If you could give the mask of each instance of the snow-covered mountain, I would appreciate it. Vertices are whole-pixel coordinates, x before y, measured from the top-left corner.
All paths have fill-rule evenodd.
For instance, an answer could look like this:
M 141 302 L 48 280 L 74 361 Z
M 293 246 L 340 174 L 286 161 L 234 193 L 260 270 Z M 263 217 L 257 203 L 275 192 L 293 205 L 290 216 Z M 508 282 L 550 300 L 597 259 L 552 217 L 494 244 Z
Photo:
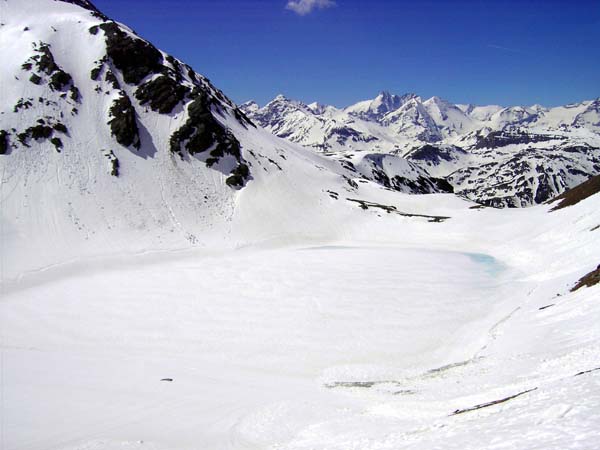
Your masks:
M 287 140 L 325 152 L 352 150 L 364 150 L 389 152 L 399 148 L 394 139 L 381 124 L 375 121 L 363 120 L 359 116 L 370 117 L 375 113 L 370 112 L 371 102 L 355 113 L 352 111 L 348 113 L 331 106 L 326 106 L 315 103 L 307 105 L 299 101 L 292 100 L 280 95 L 260 109 L 254 101 L 239 105 L 255 122 L 274 134 Z M 376 99 L 373 103 L 381 104 L 381 100 Z
M 395 95 L 385 91 L 383 91 L 374 99 L 359 102 L 344 109 L 345 112 L 352 116 L 371 121 L 379 121 L 387 114 L 398 109 L 407 102 L 414 99 L 418 99 L 417 94 L 406 94 L 401 96 Z
M 383 157 L 364 155 L 360 158 L 329 158 L 279 138 L 257 127 L 245 114 L 206 78 L 181 61 L 161 51 L 126 27 L 107 18 L 88 1 L 10 0 L 1 2 L 0 42 L 5 62 L 0 72 L 0 161 L 2 172 L 4 230 L 10 238 L 4 252 L 16 266 L 53 264 L 56 253 L 41 251 L 35 260 L 27 256 L 50 244 L 61 249 L 61 257 L 110 252 L 115 250 L 138 251 L 149 248 L 175 248 L 189 245 L 236 246 L 233 223 L 260 214 L 262 218 L 272 214 L 278 227 L 288 220 L 290 228 L 301 228 L 301 221 L 291 219 L 304 214 L 298 205 L 313 204 L 316 216 L 347 215 L 349 210 L 362 214 L 347 198 L 360 199 L 364 189 L 392 189 L 409 193 L 447 192 L 452 189 L 412 163 L 393 155 Z M 310 107 L 277 98 L 271 108 L 286 104 L 299 118 L 309 117 Z M 259 238 L 269 234 L 262 224 L 237 228 L 236 232 Z M 339 202 L 345 207 L 331 208 L 330 202 Z M 339 140 L 348 139 L 340 126 Z
M 355 156 L 362 153 L 385 153 L 406 157 L 432 175 L 446 179 L 458 193 L 483 204 L 499 207 L 519 207 L 544 202 L 600 172 L 600 99 L 553 108 L 539 106 L 515 107 L 456 105 L 437 97 L 424 100 L 414 94 L 399 96 L 383 92 L 374 99 L 361 102 L 343 109 L 317 104 L 308 105 L 280 96 L 261 108 L 254 101 L 240 106 L 257 124 L 278 136 L 325 153 Z
M 503 110 L 387 96 L 349 112 L 279 99 L 273 105 L 298 121 L 315 123 L 315 143 L 321 130 L 333 131 L 339 151 L 316 152 L 262 130 L 202 75 L 105 16 L 86 0 L 0 0 L 0 97 L 0 355 L 2 446 L 13 450 L 98 450 L 253 449 L 277 450 L 485 449 L 594 448 L 600 440 L 598 374 L 599 330 L 600 176 L 591 179 L 550 203 L 526 209 L 490 209 L 449 193 L 448 180 L 466 190 L 471 179 L 505 178 L 504 170 L 531 178 L 513 155 L 526 145 L 547 158 L 538 164 L 577 169 L 582 153 L 593 160 L 598 151 L 586 146 L 597 105 L 570 106 L 550 113 L 534 107 L 539 121 L 553 122 L 575 111 L 576 123 L 552 132 L 503 130 L 461 132 L 478 121 L 488 122 Z M 389 130 L 395 126 L 436 142 L 400 140 Z M 293 134 L 295 128 L 273 116 L 274 125 Z M 253 116 L 262 109 L 250 103 L 243 108 Z M 459 171 L 471 165 L 483 171 L 473 174 Z M 585 166 L 581 178 L 597 168 Z M 472 144 L 450 143 L 461 137 Z M 579 132 L 581 145 L 571 142 Z

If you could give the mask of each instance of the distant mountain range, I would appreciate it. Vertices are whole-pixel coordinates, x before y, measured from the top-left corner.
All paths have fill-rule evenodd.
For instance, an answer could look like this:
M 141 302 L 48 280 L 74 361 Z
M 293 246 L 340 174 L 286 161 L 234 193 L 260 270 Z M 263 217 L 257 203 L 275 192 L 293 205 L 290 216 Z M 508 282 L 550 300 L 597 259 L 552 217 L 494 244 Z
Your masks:
M 365 153 L 396 155 L 405 158 L 434 177 L 445 179 L 457 193 L 486 205 L 498 207 L 521 207 L 543 202 L 600 173 L 600 99 L 546 109 L 540 105 L 504 107 L 495 105 L 483 106 L 451 103 L 438 97 L 425 100 L 415 94 L 396 95 L 383 92 L 371 100 L 366 100 L 342 109 L 317 103 L 306 104 L 280 95 L 263 107 L 251 101 L 239 106 L 253 121 L 277 136 L 339 158 L 362 158 Z

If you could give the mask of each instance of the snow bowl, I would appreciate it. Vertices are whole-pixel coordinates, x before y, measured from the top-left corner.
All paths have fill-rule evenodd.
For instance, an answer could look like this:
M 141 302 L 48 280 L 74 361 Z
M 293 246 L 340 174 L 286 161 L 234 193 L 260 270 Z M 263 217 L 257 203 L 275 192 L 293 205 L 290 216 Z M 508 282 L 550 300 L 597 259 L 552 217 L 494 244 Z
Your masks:
M 359 415 L 365 407 L 362 391 L 379 383 L 370 393 L 392 396 L 405 377 L 456 361 L 468 360 L 483 345 L 481 339 L 497 315 L 499 295 L 504 286 L 499 265 L 491 256 L 388 247 L 331 247 L 239 251 L 216 256 L 183 255 L 179 258 L 152 258 L 150 263 L 114 265 L 52 278 L 45 272 L 44 282 L 10 292 L 0 306 L 4 320 L 5 366 L 10 435 L 9 449 L 59 448 L 77 443 L 77 436 L 97 437 L 113 442 L 154 442 L 165 446 L 209 448 L 238 448 L 240 440 L 262 447 L 290 438 L 302 428 L 334 416 L 341 406 Z M 59 411 L 61 421 L 47 421 Z

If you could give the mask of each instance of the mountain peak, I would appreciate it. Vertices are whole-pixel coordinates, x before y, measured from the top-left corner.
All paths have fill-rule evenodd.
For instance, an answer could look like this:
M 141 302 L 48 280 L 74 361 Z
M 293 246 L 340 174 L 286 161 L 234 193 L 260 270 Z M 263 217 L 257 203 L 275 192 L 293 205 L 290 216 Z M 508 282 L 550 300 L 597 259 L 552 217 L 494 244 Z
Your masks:
M 259 110 L 261 108 L 260 107 L 256 101 L 252 100 L 240 104 L 239 108 L 246 113 L 253 113 Z
M 434 96 L 424 102 L 427 104 L 446 105 L 450 105 L 450 102 L 438 96 Z
M 316 114 L 322 114 L 328 109 L 333 107 L 317 102 L 314 102 L 307 105 L 309 109 L 315 113 Z
M 387 91 L 382 91 L 374 100 L 375 102 L 379 100 L 383 101 L 387 105 L 389 106 L 389 111 L 397 109 L 404 104 L 409 101 L 415 99 L 419 99 L 419 95 L 412 93 L 407 93 L 400 95 L 391 93 Z
M 381 91 L 373 100 L 366 100 L 346 108 L 345 111 L 352 115 L 359 117 L 366 120 L 377 121 L 390 112 L 398 109 L 407 102 L 415 98 L 419 98 L 414 94 L 405 94 L 401 96 L 385 91 Z
M 376 98 L 391 99 L 392 97 L 396 97 L 396 95 L 390 93 L 389 91 L 383 90 L 378 94 Z
M 374 100 L 378 100 L 379 99 L 391 102 L 399 101 L 403 103 L 408 100 L 414 98 L 419 97 L 413 93 L 406 93 L 402 95 L 394 94 L 388 91 L 384 90 L 378 94 Z

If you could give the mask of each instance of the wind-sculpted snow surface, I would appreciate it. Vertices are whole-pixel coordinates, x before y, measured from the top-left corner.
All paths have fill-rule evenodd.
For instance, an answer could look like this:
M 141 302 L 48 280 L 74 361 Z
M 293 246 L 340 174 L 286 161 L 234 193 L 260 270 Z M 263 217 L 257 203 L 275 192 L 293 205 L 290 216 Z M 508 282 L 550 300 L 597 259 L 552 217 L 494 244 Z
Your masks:
M 479 203 L 496 207 L 519 207 L 542 203 L 595 175 L 600 174 L 600 99 L 554 108 L 545 108 L 540 106 L 503 108 L 498 106 L 454 105 L 436 96 L 424 101 L 415 94 L 399 96 L 383 92 L 374 99 L 361 102 L 343 109 L 315 103 L 308 105 L 280 96 L 261 108 L 254 101 L 240 106 L 255 122 L 276 135 L 322 152 L 355 158 L 364 153 L 378 153 L 404 156 L 432 176 L 445 178 L 452 186 L 455 192 Z
M 452 194 L 441 176 L 461 160 L 478 154 L 448 144 L 417 148 L 408 158 L 376 151 L 322 155 L 258 128 L 204 77 L 96 11 L 85 1 L 1 1 L 0 46 L 6 54 L 0 76 L 0 175 L 0 320 L 2 445 L 11 450 L 336 449 L 591 449 L 600 441 L 598 256 L 600 252 L 600 201 L 594 182 L 557 200 L 570 206 L 555 210 L 558 202 L 525 209 L 489 209 Z M 354 110 L 355 117 L 383 114 L 414 96 L 371 102 Z M 514 150 L 502 134 L 490 136 L 508 153 Z M 468 113 L 482 121 L 496 112 L 483 108 Z M 549 142 L 536 137 L 528 145 L 543 147 Z M 135 65 L 126 56 L 134 51 Z

